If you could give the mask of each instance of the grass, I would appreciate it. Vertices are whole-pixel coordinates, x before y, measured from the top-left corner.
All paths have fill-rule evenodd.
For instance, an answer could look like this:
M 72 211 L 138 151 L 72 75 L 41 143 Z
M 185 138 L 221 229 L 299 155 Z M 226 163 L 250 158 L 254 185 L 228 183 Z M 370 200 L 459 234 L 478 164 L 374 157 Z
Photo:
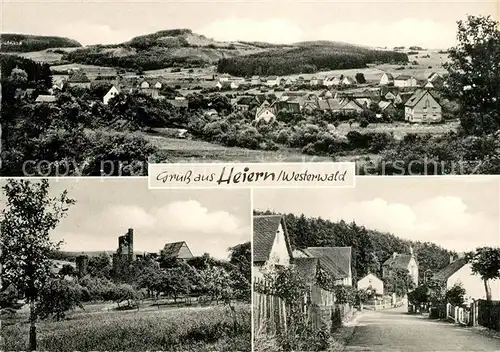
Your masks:
M 228 308 L 221 306 L 167 309 L 157 309 L 134 311 L 112 311 L 76 312 L 70 315 L 68 320 L 59 322 L 51 321 L 43 321 L 38 323 L 38 350 L 58 351 L 62 352 L 71 351 L 92 351 L 99 350 L 118 351 L 142 351 L 151 350 L 174 351 L 251 351 L 251 316 L 249 304 L 242 304 L 237 306 L 237 316 L 238 324 L 235 329 Z M 2 327 L 3 343 L 0 350 L 27 350 L 29 325 L 25 322 Z

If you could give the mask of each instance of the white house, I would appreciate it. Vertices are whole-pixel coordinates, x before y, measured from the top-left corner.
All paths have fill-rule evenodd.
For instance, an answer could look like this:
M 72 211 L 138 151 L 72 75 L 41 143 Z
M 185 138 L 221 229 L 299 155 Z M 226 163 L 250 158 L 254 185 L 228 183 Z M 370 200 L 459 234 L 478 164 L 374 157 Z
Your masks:
M 418 286 L 418 261 L 414 255 L 413 250 L 410 246 L 410 254 L 401 254 L 394 252 L 392 256 L 384 262 L 382 267 L 383 271 L 383 278 L 390 276 L 394 268 L 406 269 L 413 280 L 415 287 Z
M 419 89 L 406 101 L 405 106 L 405 120 L 411 122 L 440 122 L 442 119 L 442 107 L 429 90 Z
M 143 81 L 140 85 L 141 88 L 146 89 L 150 88 L 150 85 L 147 81 Z
M 114 97 L 118 95 L 119 94 L 119 90 L 114 86 L 112 86 L 104 96 L 103 99 L 103 103 L 104 105 L 108 105 L 109 100 Z
M 384 73 L 380 79 L 380 85 L 387 85 L 394 84 L 394 78 L 392 74 L 388 73 Z
M 253 217 L 253 267 L 252 274 L 254 282 L 263 279 L 265 271 L 276 266 L 289 266 L 292 258 L 293 258 L 285 222 L 283 216 L 279 215 L 262 215 Z
M 266 84 L 267 86 L 271 87 L 276 86 L 280 86 L 282 82 L 282 78 L 281 78 L 277 76 L 269 76 L 271 77 L 267 77 Z
M 346 86 L 355 85 L 357 83 L 355 79 L 351 77 L 346 76 L 341 80 L 341 84 Z
M 252 86 L 259 85 L 262 83 L 261 78 L 258 76 L 253 76 L 251 79 L 251 84 Z
M 473 273 L 471 265 L 463 258 L 454 259 L 453 257 L 450 257 L 450 264 L 433 276 L 433 280 L 441 281 L 446 283 L 446 289 L 449 289 L 458 284 L 462 285 L 466 292 L 466 296 L 476 299 L 486 299 L 486 293 L 484 283 L 480 276 Z M 491 289 L 492 296 L 492 300 L 500 300 L 500 280 L 489 280 L 489 285 Z
M 159 89 L 163 88 L 162 87 L 162 83 L 158 81 L 158 82 L 155 83 L 154 88 Z
M 265 106 L 257 110 L 255 119 L 258 121 L 264 120 L 265 122 L 269 122 L 275 119 L 277 114 L 276 109 L 270 106 Z
M 364 289 L 371 288 L 378 294 L 384 294 L 384 285 L 382 280 L 380 279 L 375 275 L 371 273 L 370 273 L 358 281 L 357 286 L 358 290 Z
M 229 74 L 225 73 L 218 79 L 220 80 L 218 81 L 225 82 L 229 81 L 231 76 Z
M 416 78 L 412 76 L 404 75 L 400 75 L 394 79 L 394 86 L 403 88 L 408 87 L 416 87 L 418 86 L 418 82 Z

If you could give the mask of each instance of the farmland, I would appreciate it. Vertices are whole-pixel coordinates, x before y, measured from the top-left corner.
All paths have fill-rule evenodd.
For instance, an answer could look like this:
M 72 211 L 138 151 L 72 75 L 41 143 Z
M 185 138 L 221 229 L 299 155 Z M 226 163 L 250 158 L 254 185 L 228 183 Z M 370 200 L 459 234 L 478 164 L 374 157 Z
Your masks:
M 235 325 L 228 308 L 224 306 L 168 307 L 153 306 L 152 302 L 144 301 L 139 310 L 119 311 L 110 310 L 110 305 L 102 303 L 85 305 L 85 310 L 78 310 L 70 313 L 65 321 L 44 321 L 38 324 L 39 350 L 61 351 L 125 350 L 132 351 L 161 350 L 205 351 L 209 350 L 226 351 L 250 351 L 250 337 L 251 331 L 250 308 L 248 304 L 236 305 L 237 329 L 233 329 Z M 27 312 L 19 312 L 15 324 L 9 324 L 9 321 L 2 317 L 3 322 L 2 327 L 3 343 L 0 350 L 26 350 L 28 344 L 29 328 Z

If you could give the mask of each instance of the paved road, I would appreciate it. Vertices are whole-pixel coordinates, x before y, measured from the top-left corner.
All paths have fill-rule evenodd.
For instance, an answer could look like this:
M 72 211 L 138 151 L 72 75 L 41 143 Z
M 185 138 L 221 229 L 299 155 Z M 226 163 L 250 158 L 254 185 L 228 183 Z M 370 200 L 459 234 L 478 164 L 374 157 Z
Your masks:
M 411 352 L 438 351 L 442 352 L 467 351 L 473 352 L 480 351 L 500 351 L 500 339 L 483 336 L 476 332 L 447 323 L 431 320 L 426 317 L 415 315 L 408 315 L 406 308 L 394 309 L 376 312 L 370 311 L 364 313 L 359 320 L 352 337 L 344 352 Z

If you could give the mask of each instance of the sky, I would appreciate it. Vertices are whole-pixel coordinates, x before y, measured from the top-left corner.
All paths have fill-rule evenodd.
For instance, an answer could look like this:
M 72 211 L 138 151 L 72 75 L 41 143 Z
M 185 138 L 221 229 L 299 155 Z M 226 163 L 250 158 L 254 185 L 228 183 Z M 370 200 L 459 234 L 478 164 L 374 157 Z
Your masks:
M 65 36 L 77 40 L 85 45 L 117 43 L 126 41 L 135 36 L 173 28 L 188 28 L 197 33 L 219 40 L 263 41 L 283 44 L 309 40 L 331 40 L 371 46 L 387 47 L 416 45 L 436 49 L 446 48 L 455 45 L 456 21 L 465 19 L 468 14 L 500 17 L 500 8 L 497 1 L 425 1 L 421 0 L 405 1 L 382 1 L 368 0 L 360 1 L 320 0 L 249 0 L 245 1 L 183 0 L 176 1 L 146 0 L 127 1 L 121 0 L 68 0 L 64 1 L 42 0 L 35 1 L 23 0 L 10 0 L 2 3 L 2 32 Z
M 435 178 L 391 177 L 361 178 L 357 177 L 355 189 L 296 189 L 254 190 L 253 207 L 257 210 L 273 210 L 280 213 L 304 214 L 310 217 L 320 217 L 334 221 L 344 220 L 348 222 L 353 221 L 370 229 L 391 233 L 403 239 L 435 243 L 447 249 L 459 252 L 472 250 L 481 246 L 500 247 L 500 215 L 499 200 L 500 192 L 498 180 L 489 177 L 473 178 Z
M 98 179 L 60 179 L 51 181 L 51 193 L 57 195 L 67 188 L 69 197 L 77 201 L 69 210 L 66 216 L 50 236 L 53 241 L 65 240 L 61 250 L 76 251 L 92 251 L 109 250 L 114 252 L 118 245 L 118 237 L 126 233 L 129 227 L 134 229 L 134 251 L 158 252 L 167 242 L 185 241 L 195 256 L 201 255 L 206 252 L 215 258 L 224 259 L 228 256 L 227 249 L 234 245 L 250 241 L 251 229 L 251 210 L 250 191 L 243 190 L 148 190 L 147 179 Z M 5 184 L 5 180 L 0 180 L 0 187 Z

